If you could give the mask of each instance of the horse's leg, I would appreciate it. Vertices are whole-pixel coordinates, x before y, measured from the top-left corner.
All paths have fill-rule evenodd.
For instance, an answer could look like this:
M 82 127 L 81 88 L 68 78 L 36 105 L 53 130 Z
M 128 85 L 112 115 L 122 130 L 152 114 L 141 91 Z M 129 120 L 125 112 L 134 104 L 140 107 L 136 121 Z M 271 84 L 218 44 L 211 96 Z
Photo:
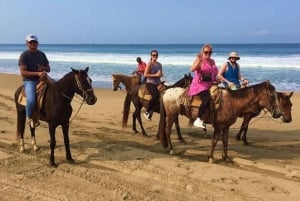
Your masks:
M 223 129 L 222 137 L 223 149 L 222 157 L 224 161 L 228 160 L 229 159 L 228 156 L 228 151 L 227 153 L 228 149 L 228 139 L 229 127 L 227 127 Z
M 25 150 L 25 147 L 24 138 L 22 138 L 24 137 L 20 138 L 20 151 L 22 154 Z
M 244 145 L 248 145 L 247 138 L 247 132 L 249 123 L 251 120 L 253 116 L 254 115 L 248 114 L 246 115 L 244 115 L 242 124 L 240 129 L 236 136 L 236 139 L 240 141 L 241 139 L 241 135 L 242 137 L 242 139 L 244 143 Z
M 50 142 L 50 147 L 51 151 L 50 156 L 50 166 L 55 167 L 57 167 L 56 162 L 55 164 L 54 150 L 56 146 L 56 142 L 55 135 L 56 125 L 52 124 L 54 123 L 49 123 L 48 126 L 49 126 Z
M 174 122 L 175 122 L 176 131 L 177 131 L 178 140 L 182 143 L 186 143 L 186 142 L 182 136 L 179 123 L 178 116 L 176 117 Z
M 241 136 L 244 129 L 243 126 L 243 124 L 242 124 L 238 132 L 235 137 L 237 141 L 241 141 Z
M 166 123 L 166 132 L 165 130 L 166 134 L 168 143 L 169 152 L 171 155 L 175 153 L 174 152 L 171 140 L 171 131 L 174 121 L 174 117 L 167 116 Z
M 137 120 L 141 128 L 142 132 L 142 133 L 144 136 L 148 136 L 143 126 L 141 115 L 141 108 L 138 109 L 137 108 L 133 114 L 133 124 L 132 128 L 135 133 L 139 133 L 138 132 L 136 128 L 136 122 Z
M 136 115 L 137 111 L 138 110 L 135 110 L 132 117 L 133 117 L 133 118 L 132 122 L 133 120 L 132 126 L 132 130 L 135 131 L 133 132 L 137 134 L 138 132 L 136 128 L 136 124 L 137 114 Z
M 160 132 L 161 126 L 161 122 L 159 121 L 158 129 L 156 135 L 156 140 L 160 140 Z
M 35 128 L 31 128 L 30 126 L 31 138 L 31 143 L 35 152 L 36 150 L 37 152 L 38 148 L 35 137 Z
M 18 111 L 19 110 L 21 110 L 18 107 L 22 107 L 19 105 L 17 105 L 17 134 L 17 140 L 19 140 L 20 148 L 20 152 L 24 152 L 25 151 L 24 136 L 25 128 L 26 116 L 25 107 L 20 111 Z
M 249 125 L 248 123 L 246 127 L 245 125 L 244 131 L 242 136 L 242 140 L 244 143 L 244 145 L 249 145 L 248 140 L 247 142 L 247 137 L 248 125 Z
M 142 132 L 143 135 L 148 137 L 148 136 L 143 126 L 141 115 L 141 108 L 138 109 L 134 112 L 136 112 L 136 119 L 135 118 L 134 122 L 136 122 L 136 120 L 137 119 L 140 125 Z
M 69 142 L 69 123 L 62 125 L 62 129 L 64 138 L 64 142 L 66 154 L 66 159 L 68 162 L 72 164 L 75 163 L 75 162 L 72 157 L 71 154 Z
M 209 162 L 212 163 L 214 162 L 213 154 L 216 146 L 217 145 L 218 137 L 220 134 L 220 130 L 216 128 L 214 128 L 214 131 L 211 142 L 211 147 L 210 149 L 208 159 L 209 157 Z

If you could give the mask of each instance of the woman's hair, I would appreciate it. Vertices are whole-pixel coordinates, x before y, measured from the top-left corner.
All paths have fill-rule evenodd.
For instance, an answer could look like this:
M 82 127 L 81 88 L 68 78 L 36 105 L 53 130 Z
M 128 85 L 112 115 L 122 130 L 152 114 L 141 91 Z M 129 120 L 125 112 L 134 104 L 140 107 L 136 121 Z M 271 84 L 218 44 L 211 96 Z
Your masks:
M 208 47 L 208 49 L 209 47 L 212 52 L 213 48 L 212 45 L 208 44 L 205 44 L 203 45 L 201 50 L 198 54 L 199 57 L 202 58 L 204 50 L 204 49 Z

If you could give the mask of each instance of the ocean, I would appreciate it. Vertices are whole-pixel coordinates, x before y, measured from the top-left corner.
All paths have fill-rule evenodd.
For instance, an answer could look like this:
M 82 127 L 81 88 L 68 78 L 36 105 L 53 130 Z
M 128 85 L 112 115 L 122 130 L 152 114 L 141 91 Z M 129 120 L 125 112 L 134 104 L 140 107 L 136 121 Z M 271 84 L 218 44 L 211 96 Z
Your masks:
M 184 76 L 184 74 L 189 73 L 189 69 L 195 58 L 196 55 L 200 50 L 203 44 L 119 44 L 40 44 L 39 49 L 45 52 L 50 63 L 51 69 L 49 76 L 55 79 L 59 79 L 69 72 L 71 67 L 78 69 L 83 69 L 88 65 L 90 69 L 89 74 L 93 81 L 94 87 L 103 88 L 112 88 L 111 74 L 116 73 L 120 73 L 129 75 L 137 68 L 136 57 L 139 56 L 146 62 L 150 60 L 150 51 L 156 48 L 159 52 L 158 61 L 162 63 L 164 76 L 162 79 L 168 84 L 172 84 Z M 300 44 L 213 44 L 213 53 L 212 57 L 219 68 L 226 60 L 231 51 L 237 51 L 241 58 L 239 61 L 242 75 L 250 81 L 250 84 L 256 84 L 269 79 L 278 91 L 300 91 Z M 19 74 L 18 60 L 20 53 L 26 49 L 25 44 L 0 44 L 0 73 Z

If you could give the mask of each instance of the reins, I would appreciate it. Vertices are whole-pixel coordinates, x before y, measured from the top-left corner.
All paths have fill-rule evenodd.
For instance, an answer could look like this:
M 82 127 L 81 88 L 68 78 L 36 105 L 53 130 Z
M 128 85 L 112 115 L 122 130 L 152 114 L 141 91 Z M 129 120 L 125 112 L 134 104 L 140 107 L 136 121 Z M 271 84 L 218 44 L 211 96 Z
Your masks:
M 77 85 L 80 91 L 81 90 L 83 93 L 83 97 L 81 102 L 80 102 L 76 100 L 74 100 L 74 97 L 77 98 L 77 99 L 81 99 L 81 97 L 80 97 L 75 94 L 73 95 L 75 96 L 72 98 L 68 96 L 64 93 L 62 93 L 63 96 L 71 101 L 73 101 L 80 104 L 79 108 L 75 114 L 69 122 L 70 125 L 71 123 L 74 119 L 75 119 L 79 112 L 82 107 L 83 104 L 85 100 L 86 95 L 87 97 L 87 92 L 90 91 L 94 90 L 93 89 L 85 90 L 83 89 L 82 85 L 79 80 L 78 75 L 74 74 Z M 49 76 L 46 76 L 47 79 L 51 85 L 55 86 L 54 83 Z

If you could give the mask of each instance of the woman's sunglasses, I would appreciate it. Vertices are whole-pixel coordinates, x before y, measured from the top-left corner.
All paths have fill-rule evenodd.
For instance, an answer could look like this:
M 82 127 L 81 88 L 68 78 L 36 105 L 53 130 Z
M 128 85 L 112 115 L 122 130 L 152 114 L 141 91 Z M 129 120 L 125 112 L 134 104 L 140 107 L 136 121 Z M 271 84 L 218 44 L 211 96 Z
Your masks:
M 204 54 L 208 54 L 211 55 L 212 53 L 212 51 L 204 51 Z

